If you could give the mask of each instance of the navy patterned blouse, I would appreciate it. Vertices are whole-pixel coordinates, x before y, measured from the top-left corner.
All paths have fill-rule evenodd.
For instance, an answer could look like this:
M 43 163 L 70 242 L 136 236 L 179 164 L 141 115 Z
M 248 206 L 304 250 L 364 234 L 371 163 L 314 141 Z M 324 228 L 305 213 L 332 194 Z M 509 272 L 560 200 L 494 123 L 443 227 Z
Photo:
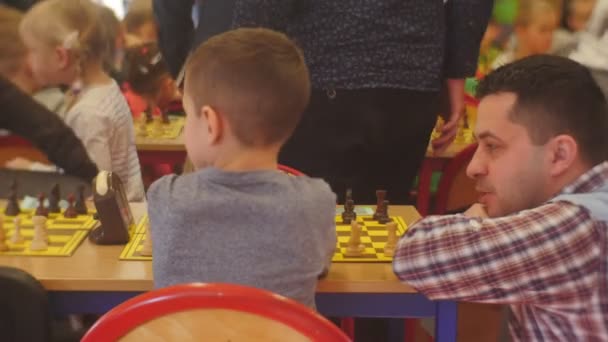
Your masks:
M 363 88 L 400 88 L 426 91 L 439 90 L 443 77 L 460 78 L 473 75 L 476 69 L 479 44 L 487 23 L 493 4 L 493 0 L 449 0 L 445 5 L 443 0 L 236 0 L 233 27 L 250 26 L 262 26 L 285 32 L 299 44 L 303 50 L 312 75 L 313 88 L 319 89 L 332 88 L 354 89 Z

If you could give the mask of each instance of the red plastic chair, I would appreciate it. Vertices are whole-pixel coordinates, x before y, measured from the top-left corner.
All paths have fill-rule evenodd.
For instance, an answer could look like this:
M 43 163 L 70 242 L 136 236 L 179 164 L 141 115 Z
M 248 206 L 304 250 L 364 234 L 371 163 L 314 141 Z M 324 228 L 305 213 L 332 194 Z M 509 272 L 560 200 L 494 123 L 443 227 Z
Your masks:
M 103 316 L 85 335 L 81 342 L 142 341 L 152 340 L 189 341 L 237 340 L 258 341 L 276 340 L 293 341 L 351 341 L 337 327 L 314 311 L 294 301 L 264 290 L 229 284 L 211 284 L 195 283 L 193 284 L 179 285 L 142 294 L 119 305 Z
M 0 136 L 0 167 L 3 167 L 6 162 L 15 158 L 19 157 L 45 164 L 50 164 L 45 154 L 40 150 L 34 146 L 31 142 L 20 136 L 14 135 L 7 135 L 5 136 Z
M 278 166 L 278 170 L 282 171 L 288 174 L 295 176 L 302 176 L 306 175 L 302 172 L 293 168 L 283 165 L 279 164 Z

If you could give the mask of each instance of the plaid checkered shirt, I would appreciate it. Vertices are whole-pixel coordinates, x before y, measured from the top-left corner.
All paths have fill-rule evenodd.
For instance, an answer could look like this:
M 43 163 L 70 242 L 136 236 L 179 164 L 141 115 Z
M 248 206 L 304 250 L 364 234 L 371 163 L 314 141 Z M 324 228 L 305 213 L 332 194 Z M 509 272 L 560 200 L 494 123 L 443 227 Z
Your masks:
M 393 265 L 397 276 L 433 300 L 449 300 L 506 304 L 510 305 L 510 330 L 514 341 L 608 341 L 608 225 L 585 207 L 555 198 L 541 206 L 499 218 L 469 218 L 463 215 L 431 216 L 423 219 L 413 225 L 399 242 Z M 559 195 L 591 194 L 593 198 L 605 193 L 608 183 L 608 161 L 597 165 L 564 189 Z M 602 213 L 608 212 L 608 202 L 598 202 Z

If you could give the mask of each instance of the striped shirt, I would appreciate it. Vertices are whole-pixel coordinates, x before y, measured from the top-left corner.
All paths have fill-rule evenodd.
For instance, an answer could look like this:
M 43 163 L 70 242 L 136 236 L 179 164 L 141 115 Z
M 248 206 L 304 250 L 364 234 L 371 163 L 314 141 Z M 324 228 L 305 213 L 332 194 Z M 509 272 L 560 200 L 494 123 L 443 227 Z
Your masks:
M 63 114 L 64 121 L 70 126 L 83 143 L 90 157 L 96 164 L 99 169 L 114 172 L 118 175 L 124 184 L 128 201 L 141 201 L 144 197 L 144 191 L 138 156 L 136 151 L 134 129 L 130 110 L 118 85 L 113 81 L 107 85 L 85 88 L 79 96 L 78 102 Z
M 451 300 L 490 303 L 509 304 L 511 313 L 510 327 L 513 340 L 520 341 L 603 341 L 608 340 L 608 226 L 605 220 L 592 215 L 591 209 L 557 198 L 540 206 L 500 218 L 469 218 L 463 215 L 431 216 L 416 223 L 399 242 L 393 266 L 397 276 L 433 300 Z M 587 193 L 587 198 L 607 198 L 605 191 L 608 184 L 608 161 L 593 168 L 560 193 L 563 198 Z M 598 201 L 600 213 L 608 213 L 608 203 Z

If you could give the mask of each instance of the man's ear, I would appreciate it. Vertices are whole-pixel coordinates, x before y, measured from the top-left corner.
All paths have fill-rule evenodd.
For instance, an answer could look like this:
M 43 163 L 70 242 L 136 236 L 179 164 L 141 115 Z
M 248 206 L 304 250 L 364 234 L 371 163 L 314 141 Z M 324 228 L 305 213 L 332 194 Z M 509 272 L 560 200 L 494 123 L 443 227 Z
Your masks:
M 550 140 L 547 145 L 550 161 L 550 174 L 553 176 L 558 176 L 562 174 L 572 167 L 572 166 L 580 156 L 578 145 L 575 139 L 569 135 L 563 134 L 555 137 Z
M 201 114 L 205 119 L 207 125 L 208 135 L 208 142 L 210 145 L 214 145 L 218 143 L 221 139 L 224 133 L 224 128 L 223 119 L 220 113 L 213 108 L 206 105 L 201 108 Z

